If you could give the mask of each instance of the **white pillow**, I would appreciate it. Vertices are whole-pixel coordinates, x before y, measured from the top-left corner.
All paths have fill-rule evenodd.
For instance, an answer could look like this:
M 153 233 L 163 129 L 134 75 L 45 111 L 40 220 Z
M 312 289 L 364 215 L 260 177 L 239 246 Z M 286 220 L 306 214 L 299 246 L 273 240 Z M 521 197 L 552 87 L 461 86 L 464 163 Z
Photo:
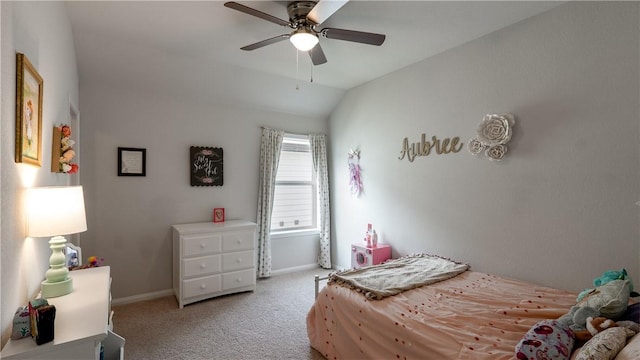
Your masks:
M 615 359 L 618 360 L 635 360 L 640 359 L 640 334 L 637 334 L 629 340 L 626 346 L 620 351 Z
M 612 327 L 614 328 L 609 328 L 597 334 L 580 348 L 578 355 L 574 358 L 577 360 L 609 360 L 614 359 L 619 352 L 625 347 L 627 338 L 636 334 L 633 331 L 624 327 Z

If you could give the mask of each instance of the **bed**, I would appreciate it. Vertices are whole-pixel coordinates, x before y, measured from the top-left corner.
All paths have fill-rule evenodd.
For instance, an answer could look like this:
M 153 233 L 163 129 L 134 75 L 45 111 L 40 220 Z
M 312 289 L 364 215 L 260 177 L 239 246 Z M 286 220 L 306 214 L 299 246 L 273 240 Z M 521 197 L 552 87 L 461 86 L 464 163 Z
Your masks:
M 515 347 L 532 326 L 542 320 L 559 318 L 575 305 L 577 293 L 540 286 L 517 280 L 469 270 L 465 270 L 447 279 L 439 280 L 427 285 L 404 289 L 392 296 L 381 296 L 343 281 L 331 274 L 327 283 L 317 295 L 316 300 L 307 316 L 307 331 L 311 346 L 328 359 L 493 359 L 513 359 Z

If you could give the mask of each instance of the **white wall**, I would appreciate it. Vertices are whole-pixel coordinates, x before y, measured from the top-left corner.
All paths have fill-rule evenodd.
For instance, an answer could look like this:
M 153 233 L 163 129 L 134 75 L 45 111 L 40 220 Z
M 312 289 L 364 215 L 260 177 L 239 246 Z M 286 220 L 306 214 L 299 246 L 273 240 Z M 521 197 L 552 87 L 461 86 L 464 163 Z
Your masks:
M 437 254 L 470 263 L 474 270 L 514 277 L 556 287 L 578 290 L 588 287 L 602 271 L 625 267 L 636 281 L 640 280 L 639 209 L 635 204 L 639 198 L 639 3 L 572 2 L 421 62 L 350 91 L 331 116 L 333 230 L 334 262 L 343 268 L 350 265 L 349 243 L 361 241 L 368 221 L 378 229 L 382 241 L 392 245 L 395 256 L 418 252 Z M 483 156 L 474 157 L 466 149 L 467 140 L 472 137 L 483 115 L 498 112 L 514 113 L 517 122 L 505 161 L 494 163 Z M 422 133 L 441 138 L 459 136 L 466 145 L 461 153 L 420 157 L 411 162 L 399 158 L 403 138 L 418 142 Z M 364 194 L 359 198 L 352 197 L 348 190 L 347 152 L 356 147 L 360 149 Z
M 81 81 L 83 157 L 82 178 L 87 194 L 88 231 L 81 236 L 84 256 L 97 255 L 111 266 L 113 280 L 112 291 L 114 300 L 165 291 L 171 288 L 172 271 L 171 224 L 210 221 L 213 207 L 225 207 L 226 219 L 240 219 L 256 221 L 258 188 L 259 146 L 262 126 L 282 129 L 294 133 L 325 133 L 328 129 L 326 119 L 317 119 L 278 113 L 213 105 L 197 100 L 197 96 L 187 93 L 180 96 L 165 96 L 150 89 L 108 87 L 93 81 Z M 220 187 L 191 187 L 189 176 L 189 146 L 211 146 L 223 148 L 224 185 Z M 147 156 L 146 177 L 117 177 L 117 147 L 145 148 Z M 312 264 L 316 261 L 316 247 L 312 237 L 304 237 L 295 240 L 314 251 L 294 259 L 274 257 L 273 270 Z M 273 251 L 289 253 L 284 247 L 286 240 L 274 240 Z
M 74 46 L 66 10 L 61 3 L 9 2 L 3 0 L 0 4 L 1 12 L 1 76 L 1 110 L 0 131 L 2 142 L 0 147 L 1 159 L 1 223 L 0 227 L 1 241 L 1 318 L 2 346 L 10 336 L 13 315 L 16 309 L 38 293 L 47 268 L 50 252 L 47 239 L 32 239 L 25 236 L 24 189 L 34 186 L 64 185 L 78 183 L 78 175 L 55 174 L 50 172 L 51 148 L 53 126 L 70 122 L 70 103 L 78 108 L 78 79 Z M 14 163 L 15 145 L 15 100 L 16 52 L 25 53 L 43 79 L 43 101 L 42 168 Z M 71 122 L 72 128 L 77 128 L 79 124 Z M 79 132 L 72 137 L 79 141 Z

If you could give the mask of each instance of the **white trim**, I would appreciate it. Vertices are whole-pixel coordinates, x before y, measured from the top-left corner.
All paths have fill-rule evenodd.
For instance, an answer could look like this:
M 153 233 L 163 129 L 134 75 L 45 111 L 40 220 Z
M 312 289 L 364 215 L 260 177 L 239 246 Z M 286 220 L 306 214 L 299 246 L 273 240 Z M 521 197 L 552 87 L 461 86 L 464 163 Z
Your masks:
M 152 300 L 172 295 L 174 295 L 173 289 L 164 290 L 121 298 L 115 299 L 112 300 L 112 305 L 116 306 L 134 303 L 143 301 Z M 312 263 L 314 264 L 310 264 L 293 267 L 285 268 L 273 271 L 271 272 L 272 276 L 281 275 L 301 271 L 315 269 L 322 269 L 318 264 Z
M 310 229 L 294 230 L 286 231 L 272 232 L 270 235 L 271 239 L 286 238 L 290 237 L 313 236 L 319 236 L 319 229 L 315 228 L 314 229 Z
M 171 295 L 175 295 L 173 289 L 166 289 L 168 290 L 163 290 L 155 292 L 131 296 L 122 298 L 115 299 L 111 300 L 113 305 L 122 305 L 149 300 L 153 300 Z

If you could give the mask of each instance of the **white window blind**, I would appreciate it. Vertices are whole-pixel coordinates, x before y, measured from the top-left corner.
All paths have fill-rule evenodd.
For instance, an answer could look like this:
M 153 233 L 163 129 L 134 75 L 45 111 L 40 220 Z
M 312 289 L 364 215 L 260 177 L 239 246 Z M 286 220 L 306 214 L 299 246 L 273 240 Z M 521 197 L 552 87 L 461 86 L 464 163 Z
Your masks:
M 315 229 L 317 225 L 317 194 L 315 180 L 313 174 L 313 163 L 308 137 L 285 135 L 280 156 L 274 195 L 274 204 L 271 219 L 271 232 L 278 232 L 296 230 Z

